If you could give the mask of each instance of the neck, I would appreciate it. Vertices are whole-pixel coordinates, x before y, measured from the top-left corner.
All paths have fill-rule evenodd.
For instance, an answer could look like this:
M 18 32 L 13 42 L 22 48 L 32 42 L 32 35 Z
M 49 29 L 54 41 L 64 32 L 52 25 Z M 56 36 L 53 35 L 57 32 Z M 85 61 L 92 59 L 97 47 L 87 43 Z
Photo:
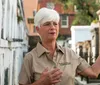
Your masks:
M 52 41 L 54 42 L 42 42 L 42 45 L 48 50 L 49 50 L 51 55 L 53 55 L 55 51 L 56 47 L 56 41 Z

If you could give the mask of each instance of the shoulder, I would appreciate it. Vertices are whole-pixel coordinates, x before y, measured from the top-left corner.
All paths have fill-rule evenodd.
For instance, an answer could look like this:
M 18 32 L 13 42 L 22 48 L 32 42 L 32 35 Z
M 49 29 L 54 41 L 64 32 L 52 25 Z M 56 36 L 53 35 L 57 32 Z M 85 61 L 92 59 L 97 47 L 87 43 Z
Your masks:
M 36 52 L 36 48 L 33 49 L 29 52 L 25 54 L 24 60 L 32 60 Z
M 75 53 L 72 49 L 67 47 L 66 49 L 65 47 L 66 55 L 69 54 L 70 55 L 72 59 L 77 59 L 81 57 Z

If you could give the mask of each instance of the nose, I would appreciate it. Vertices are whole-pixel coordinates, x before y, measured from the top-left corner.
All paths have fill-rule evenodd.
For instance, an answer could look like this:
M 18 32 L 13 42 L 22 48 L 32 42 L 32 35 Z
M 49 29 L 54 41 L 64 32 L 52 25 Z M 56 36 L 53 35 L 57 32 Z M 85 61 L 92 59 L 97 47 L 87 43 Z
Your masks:
M 55 29 L 53 28 L 55 28 L 55 25 L 52 21 L 50 27 L 51 28 Z
M 54 28 L 55 27 L 54 24 L 51 24 L 51 28 Z

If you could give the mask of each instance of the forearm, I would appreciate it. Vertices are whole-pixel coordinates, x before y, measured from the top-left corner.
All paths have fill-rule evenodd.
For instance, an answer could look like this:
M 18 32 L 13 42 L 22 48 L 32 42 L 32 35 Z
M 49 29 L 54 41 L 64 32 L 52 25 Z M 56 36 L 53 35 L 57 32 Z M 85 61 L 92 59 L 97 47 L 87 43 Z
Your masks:
M 98 76 L 98 75 L 91 66 L 87 68 L 80 72 L 77 73 L 84 76 L 87 76 L 91 78 L 97 78 Z
M 100 73 L 100 57 L 98 57 L 96 61 L 91 67 L 96 74 L 99 75 Z
M 55 69 L 49 72 L 48 73 L 48 69 L 45 69 L 42 73 L 39 79 L 40 80 L 38 80 L 31 84 L 19 84 L 22 85 L 52 85 L 57 83 L 61 81 L 62 70 L 61 72 L 60 69 L 56 68 Z
M 50 85 L 49 81 L 48 80 L 46 81 L 43 79 L 41 79 L 31 84 L 32 85 Z
M 31 84 L 18 84 L 21 85 L 44 85 L 42 84 L 38 81 L 37 81 Z
M 18 84 L 21 85 L 44 85 L 42 84 L 38 81 L 37 81 L 31 84 Z
M 51 85 L 49 79 L 47 79 L 49 78 L 45 79 L 42 78 L 38 80 L 31 84 L 18 84 L 21 85 Z

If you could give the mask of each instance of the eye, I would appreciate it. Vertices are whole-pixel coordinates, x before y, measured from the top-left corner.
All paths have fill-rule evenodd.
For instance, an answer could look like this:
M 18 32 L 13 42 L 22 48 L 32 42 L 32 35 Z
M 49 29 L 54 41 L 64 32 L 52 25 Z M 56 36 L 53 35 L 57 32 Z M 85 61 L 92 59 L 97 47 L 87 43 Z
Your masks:
M 49 22 L 47 22 L 42 25 L 44 26 L 48 26 L 52 23 Z
M 49 26 L 54 25 L 55 26 L 59 24 L 55 22 L 47 22 L 42 25 L 44 26 Z
M 57 25 L 57 23 L 55 22 L 53 22 L 53 25 Z

